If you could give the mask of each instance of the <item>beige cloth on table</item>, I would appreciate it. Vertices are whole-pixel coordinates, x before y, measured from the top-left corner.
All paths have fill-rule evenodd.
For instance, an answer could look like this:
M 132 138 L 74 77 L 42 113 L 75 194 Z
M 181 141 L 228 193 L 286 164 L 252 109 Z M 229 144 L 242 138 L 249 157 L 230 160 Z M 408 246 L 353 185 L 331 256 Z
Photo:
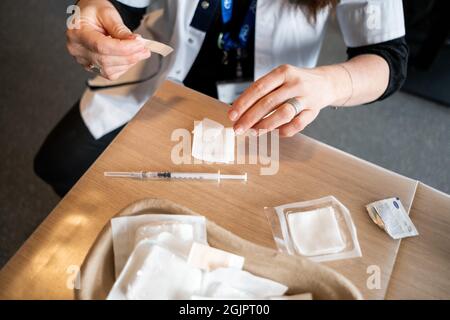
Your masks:
M 311 293 L 314 299 L 362 299 L 361 293 L 347 278 L 327 267 L 311 261 L 304 257 L 288 255 L 275 250 L 256 245 L 235 235 L 211 221 L 207 220 L 207 239 L 210 246 L 245 257 L 244 269 L 252 274 L 263 277 L 282 283 L 289 287 L 287 295 L 293 295 L 305 293 Z M 75 298 L 80 299 L 105 299 L 115 281 L 114 262 L 111 229 L 109 221 L 101 232 L 85 258 L 81 268 L 81 284 L 80 289 L 75 289 Z M 193 211 L 167 200 L 159 199 L 144 199 L 130 205 L 117 214 L 118 216 L 158 213 L 197 215 Z

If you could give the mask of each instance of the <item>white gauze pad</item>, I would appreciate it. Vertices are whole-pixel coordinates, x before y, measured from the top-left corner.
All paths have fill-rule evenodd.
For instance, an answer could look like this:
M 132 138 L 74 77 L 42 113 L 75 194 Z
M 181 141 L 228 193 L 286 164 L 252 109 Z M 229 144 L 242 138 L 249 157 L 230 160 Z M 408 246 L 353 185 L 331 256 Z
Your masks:
M 194 130 L 194 134 L 192 150 L 192 156 L 197 159 L 209 162 L 225 163 L 234 162 L 235 136 L 233 128 L 226 128 L 218 122 L 206 118 L 196 124 Z
M 326 207 L 320 209 L 309 211 L 288 214 L 287 218 L 289 229 L 295 248 L 301 255 L 310 256 L 322 255 L 340 252 L 346 247 L 342 237 L 335 215 L 334 209 L 331 207 Z

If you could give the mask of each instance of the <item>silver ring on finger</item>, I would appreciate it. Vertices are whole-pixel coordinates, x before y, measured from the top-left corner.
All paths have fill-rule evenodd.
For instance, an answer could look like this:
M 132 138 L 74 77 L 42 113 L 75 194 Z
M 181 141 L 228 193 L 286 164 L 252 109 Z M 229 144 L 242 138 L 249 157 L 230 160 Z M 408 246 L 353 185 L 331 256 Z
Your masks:
M 88 66 L 89 71 L 93 72 L 94 73 L 100 74 L 101 72 L 101 68 L 98 66 L 92 63 L 91 62 Z
M 303 109 L 303 107 L 300 101 L 294 97 L 285 101 L 285 103 L 289 104 L 294 108 L 295 112 L 295 116 L 297 116 Z

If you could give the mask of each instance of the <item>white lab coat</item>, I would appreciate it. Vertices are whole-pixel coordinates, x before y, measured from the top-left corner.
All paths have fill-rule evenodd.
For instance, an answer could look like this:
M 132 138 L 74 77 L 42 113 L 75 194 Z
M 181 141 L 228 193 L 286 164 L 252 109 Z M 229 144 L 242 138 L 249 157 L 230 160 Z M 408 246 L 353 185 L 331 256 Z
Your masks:
M 145 7 L 150 3 L 158 8 L 152 10 L 147 14 L 136 32 L 147 38 L 151 38 L 168 44 L 174 48 L 174 52 L 162 60 L 162 66 L 157 76 L 150 80 L 140 84 L 96 91 L 86 89 L 80 103 L 82 117 L 93 136 L 97 139 L 128 122 L 154 93 L 160 83 L 167 78 L 180 82 L 184 80 L 199 52 L 205 37 L 205 32 L 196 29 L 190 25 L 195 12 L 202 9 L 198 0 L 118 0 L 125 4 L 136 7 Z M 255 39 L 254 79 L 259 78 L 281 64 L 289 64 L 301 67 L 312 67 L 316 65 L 330 12 L 327 8 L 319 12 L 315 23 L 310 23 L 305 13 L 287 0 L 257 0 Z M 337 19 L 343 34 L 344 41 L 348 47 L 354 47 L 377 43 L 401 37 L 405 34 L 402 1 L 398 0 L 341 0 L 336 9 Z M 151 58 L 137 65 L 115 82 L 119 83 L 142 78 L 158 70 L 158 60 L 155 53 Z M 97 76 L 90 83 L 99 85 L 110 84 L 112 82 Z

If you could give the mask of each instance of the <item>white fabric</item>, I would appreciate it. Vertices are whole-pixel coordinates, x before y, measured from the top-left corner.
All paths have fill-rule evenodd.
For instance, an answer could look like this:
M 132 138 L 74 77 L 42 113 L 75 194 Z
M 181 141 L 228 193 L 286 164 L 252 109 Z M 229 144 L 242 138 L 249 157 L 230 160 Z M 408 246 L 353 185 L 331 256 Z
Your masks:
M 167 44 L 174 48 L 174 53 L 163 59 L 164 63 L 158 77 L 144 83 L 127 88 L 128 92 L 123 92 L 122 88 L 93 92 L 87 89 L 82 98 L 80 104 L 84 121 L 95 138 L 100 137 L 130 120 L 154 92 L 163 79 L 168 78 L 182 83 L 193 63 L 204 41 L 205 33 L 190 26 L 191 21 L 199 0 L 152 0 L 151 4 L 158 3 L 162 9 L 152 11 L 146 17 L 137 31 L 145 38 L 153 39 Z M 311 23 L 304 12 L 288 1 L 258 0 L 255 29 L 254 79 L 259 78 L 281 64 L 289 64 L 301 67 L 314 67 L 317 62 L 330 10 L 324 9 L 319 12 L 315 23 Z M 346 44 L 352 46 L 371 44 L 392 39 L 404 35 L 404 25 L 402 7 L 402 0 L 341 0 L 337 8 L 337 16 Z M 122 82 L 125 77 L 137 79 L 150 72 L 138 72 L 156 61 L 154 56 L 136 67 L 116 82 Z M 150 1 L 128 0 L 121 0 L 122 3 L 138 7 L 145 6 Z M 377 7 L 381 8 L 380 23 L 377 23 Z M 102 95 L 101 99 L 96 97 Z
M 139 8 L 143 8 L 149 6 L 151 2 L 151 0 L 116 0 L 119 2 L 129 6 Z
M 355 47 L 378 43 L 394 39 L 403 36 L 405 32 L 402 0 L 392 0 L 372 0 L 368 1 L 364 0 L 345 0 L 338 3 L 336 11 L 337 17 L 343 36 L 345 42 L 348 47 Z
M 310 256 L 322 255 L 340 252 L 345 248 L 345 244 L 342 238 L 335 215 L 334 209 L 331 206 L 314 210 L 288 214 L 287 220 L 291 236 L 296 249 L 301 255 Z
M 194 126 L 194 133 L 192 149 L 192 156 L 197 159 L 209 162 L 226 163 L 234 162 L 235 136 L 233 128 L 226 128 L 218 122 L 205 118 Z

